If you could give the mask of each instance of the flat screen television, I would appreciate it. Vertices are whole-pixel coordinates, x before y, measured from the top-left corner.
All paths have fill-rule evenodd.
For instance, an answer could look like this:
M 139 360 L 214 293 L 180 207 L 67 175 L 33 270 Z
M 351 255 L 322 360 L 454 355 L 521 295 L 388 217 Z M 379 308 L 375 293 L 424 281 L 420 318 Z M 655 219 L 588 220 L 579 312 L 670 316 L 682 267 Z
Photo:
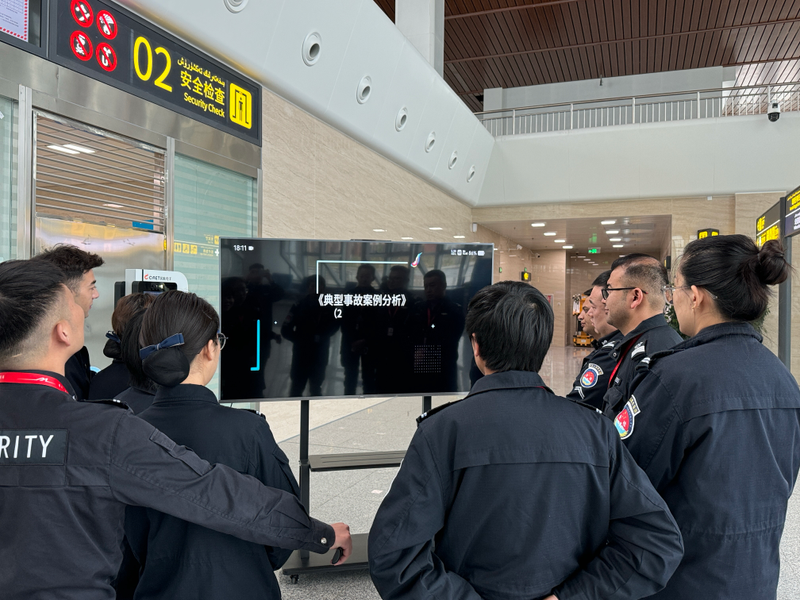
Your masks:
M 224 238 L 220 240 L 220 288 L 221 330 L 229 337 L 221 358 L 221 400 L 227 402 L 258 399 L 280 400 L 290 398 L 456 394 L 469 391 L 473 356 L 464 328 L 467 305 L 476 292 L 492 282 L 493 244 Z

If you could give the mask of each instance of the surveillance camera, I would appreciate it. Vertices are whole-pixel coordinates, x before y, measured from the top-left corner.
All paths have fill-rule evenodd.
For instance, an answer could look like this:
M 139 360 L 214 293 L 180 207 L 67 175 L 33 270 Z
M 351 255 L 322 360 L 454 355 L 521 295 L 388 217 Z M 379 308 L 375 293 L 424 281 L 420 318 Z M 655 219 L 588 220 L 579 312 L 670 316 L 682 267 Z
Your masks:
M 536 255 L 535 255 L 537 259 L 542 257 L 541 256 L 541 255 L 537 253 Z
M 781 110 L 779 102 L 770 102 L 768 110 L 768 117 L 771 122 L 777 121 L 780 117 Z

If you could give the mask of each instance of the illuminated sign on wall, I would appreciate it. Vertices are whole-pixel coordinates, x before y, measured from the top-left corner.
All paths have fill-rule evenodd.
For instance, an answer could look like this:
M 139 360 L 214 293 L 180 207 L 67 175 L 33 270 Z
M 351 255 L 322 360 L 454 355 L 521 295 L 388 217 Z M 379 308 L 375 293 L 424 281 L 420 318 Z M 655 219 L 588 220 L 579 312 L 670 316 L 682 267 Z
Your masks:
M 784 237 L 787 237 L 795 235 L 800 232 L 800 186 L 785 197 L 786 207 L 785 218 Z
M 51 18 L 51 48 L 49 58 L 55 62 L 83 74 L 232 134 L 260 146 L 261 142 L 260 87 L 162 31 L 113 5 L 96 0 L 59 0 Z
M 698 230 L 697 235 L 698 239 L 703 239 L 709 237 L 718 236 L 720 230 L 707 228 L 708 229 Z
M 774 239 L 780 239 L 780 204 L 776 203 L 766 212 L 759 217 L 756 222 L 756 242 L 759 249 L 768 241 Z

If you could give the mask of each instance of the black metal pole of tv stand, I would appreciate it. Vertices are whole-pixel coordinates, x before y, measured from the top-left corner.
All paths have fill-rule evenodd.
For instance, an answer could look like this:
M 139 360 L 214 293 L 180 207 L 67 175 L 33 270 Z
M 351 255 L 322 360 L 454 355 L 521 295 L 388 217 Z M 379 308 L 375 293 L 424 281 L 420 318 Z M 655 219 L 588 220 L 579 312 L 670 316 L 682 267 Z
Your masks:
M 301 501 L 310 514 L 310 475 L 311 469 L 309 459 L 310 405 L 310 400 L 301 400 L 300 409 L 300 445 L 299 452 Z M 291 558 L 284 569 L 290 575 L 293 582 L 297 581 L 299 573 L 320 570 L 328 570 L 333 567 L 321 557 L 312 557 L 307 550 L 300 550 Z M 354 534 L 354 552 L 348 562 L 336 569 L 343 570 L 366 568 L 368 565 L 366 543 L 367 534 Z M 428 412 L 432 406 L 432 396 L 422 396 L 422 413 Z

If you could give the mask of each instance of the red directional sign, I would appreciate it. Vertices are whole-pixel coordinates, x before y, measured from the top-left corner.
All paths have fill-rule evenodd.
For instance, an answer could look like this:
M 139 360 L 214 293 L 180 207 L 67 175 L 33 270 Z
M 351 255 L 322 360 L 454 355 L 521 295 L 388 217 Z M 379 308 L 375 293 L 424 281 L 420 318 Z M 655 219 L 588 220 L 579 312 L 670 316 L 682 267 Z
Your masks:
M 80 25 L 84 27 L 92 26 L 94 15 L 93 11 L 89 3 L 85 0 L 72 0 L 71 5 L 71 13 L 75 21 Z
M 117 22 L 114 16 L 109 12 L 105 10 L 100 10 L 97 15 L 97 25 L 101 35 L 107 39 L 112 40 L 117 36 L 118 30 Z
M 93 46 L 91 41 L 87 35 L 80 31 L 74 31 L 70 37 L 70 46 L 72 51 L 76 57 L 83 61 L 87 61 L 91 59 L 93 55 Z
M 96 54 L 98 62 L 105 71 L 110 72 L 116 68 L 117 64 L 117 57 L 115 52 L 109 44 L 105 43 L 98 44 Z

